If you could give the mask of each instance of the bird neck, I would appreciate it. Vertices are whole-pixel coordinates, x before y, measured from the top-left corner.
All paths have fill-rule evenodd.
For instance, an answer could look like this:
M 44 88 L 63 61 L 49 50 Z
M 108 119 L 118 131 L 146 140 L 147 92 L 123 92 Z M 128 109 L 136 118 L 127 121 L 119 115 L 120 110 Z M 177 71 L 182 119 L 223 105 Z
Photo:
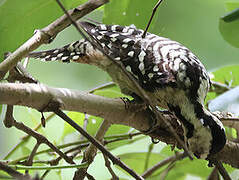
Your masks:
M 214 154 L 221 150 L 224 146 L 226 142 L 225 130 L 220 120 L 214 115 L 210 112 L 199 102 L 195 101 L 194 103 L 189 103 L 185 102 L 177 105 L 173 105 L 169 106 L 170 110 L 174 112 L 177 117 L 182 123 L 184 127 L 186 136 L 192 148 L 191 148 L 194 154 L 200 154 L 197 156 L 200 158 L 204 157 L 205 158 L 210 154 Z M 203 152 L 199 152 L 197 153 L 198 149 L 204 149 Z

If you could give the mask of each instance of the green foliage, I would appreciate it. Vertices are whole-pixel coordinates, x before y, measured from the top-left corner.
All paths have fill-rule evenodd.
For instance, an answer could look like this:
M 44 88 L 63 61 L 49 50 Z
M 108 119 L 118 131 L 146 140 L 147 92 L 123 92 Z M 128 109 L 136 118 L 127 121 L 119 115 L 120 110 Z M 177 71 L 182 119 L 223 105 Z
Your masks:
M 131 153 L 126 153 L 122 155 L 119 156 L 122 161 L 126 163 L 126 164 L 137 172 L 137 173 L 142 174 L 144 171 L 144 167 L 146 160 L 147 153 L 143 153 L 133 152 Z M 150 154 L 149 163 L 149 167 L 150 167 L 157 163 L 165 157 L 160 153 L 152 153 Z
M 212 72 L 213 77 L 211 79 L 216 82 L 218 82 L 229 85 L 232 87 L 239 85 L 239 70 L 238 72 L 239 67 L 238 65 L 234 65 L 232 66 L 226 66 L 218 69 Z M 207 96 L 206 101 L 207 103 L 210 100 L 214 99 L 217 95 L 215 92 L 209 92 Z
M 39 0 L 35 1 L 21 0 L 22 1 L 16 0 L 12 0 L 10 1 L 3 1 L 0 5 L 0 16 L 2 17 L 0 23 L 0 27 L 1 31 L 0 36 L 1 41 L 0 46 L 0 57 L 1 61 L 3 57 L 3 53 L 8 51 L 12 52 L 33 35 L 35 29 L 39 29 L 44 27 L 62 15 L 62 11 L 57 4 L 55 0 Z M 72 8 L 86 1 L 87 0 L 62 0 L 63 5 L 68 9 Z
M 0 171 L 0 179 L 3 180 L 8 180 L 13 178 L 6 173 L 2 171 Z
M 149 31 L 164 36 L 180 41 L 194 51 L 202 60 L 207 68 L 217 68 L 227 64 L 238 63 L 239 53 L 237 49 L 227 46 L 220 36 L 219 30 L 225 40 L 235 47 L 239 47 L 238 26 L 238 20 L 228 23 L 221 20 L 218 28 L 218 19 L 224 12 L 224 2 L 216 0 L 203 1 L 199 0 L 188 1 L 186 0 L 175 1 L 164 1 L 162 5 L 157 12 Z M 62 15 L 62 11 L 57 5 L 55 0 L 39 0 L 35 1 L 23 0 L 11 0 L 9 1 L 0 1 L 0 16 L 2 17 L 0 23 L 0 59 L 2 60 L 3 53 L 9 51 L 13 51 L 33 35 L 34 29 L 39 29 L 44 27 Z M 89 67 L 85 65 L 50 63 L 46 64 L 34 61 L 30 63 L 29 70 L 40 82 L 55 86 L 85 90 L 107 82 L 107 76 L 95 68 Z M 103 16 L 103 23 L 112 24 L 128 25 L 133 24 L 144 30 L 156 1 L 154 0 L 112 0 L 106 6 L 95 12 L 90 15 L 91 19 L 98 21 L 102 21 L 101 17 Z M 107 148 L 120 157 L 122 161 L 139 173 L 143 173 L 148 153 L 149 145 L 152 143 L 148 137 L 142 135 L 129 140 L 119 141 L 107 145 Z M 207 166 L 207 162 L 202 160 L 197 160 L 191 161 L 187 159 L 177 162 L 167 176 L 167 179 L 185 179 L 188 174 L 205 180 L 211 171 Z M 56 144 L 63 144 L 69 141 L 66 137 L 76 133 L 76 140 L 79 136 L 72 127 L 62 121 L 58 118 L 54 117 L 47 125 L 45 129 L 40 129 L 40 132 L 44 135 L 52 142 Z M 223 82 L 232 82 L 232 86 L 239 85 L 239 66 L 227 66 L 214 71 L 214 81 Z M 36 126 L 40 121 L 40 113 L 24 108 L 15 108 L 15 116 L 18 121 L 22 121 L 32 128 Z M 174 154 L 169 146 L 165 147 L 165 144 L 161 143 L 154 146 L 153 150 L 149 157 L 149 167 Z M 93 175 L 96 179 L 110 179 L 110 175 L 104 165 L 104 160 L 99 152 L 88 172 Z M 80 37 L 72 27 L 57 36 L 51 45 L 45 48 L 59 47 Z M 6 132 L 11 132 L 7 135 L 8 142 L 4 142 L 0 151 L 5 154 L 24 134 L 9 130 L 3 130 Z M 118 86 L 111 86 L 94 91 L 94 94 L 111 98 L 116 98 L 124 96 L 119 90 Z M 95 135 L 102 121 L 101 117 L 87 116 L 88 120 L 87 130 L 91 135 Z M 29 154 L 36 142 L 32 139 L 26 144 L 22 145 L 19 151 L 9 158 L 16 159 Z M 73 176 L 75 169 L 70 170 L 52 171 L 47 177 L 50 179 L 68 179 Z M 119 125 L 113 125 L 107 132 L 106 136 L 123 135 L 131 131 L 130 127 Z M 86 114 L 74 112 L 68 112 L 69 116 L 82 127 Z M 87 0 L 61 0 L 67 9 L 77 6 Z M 130 176 L 120 169 L 112 165 L 112 167 L 118 176 L 122 179 L 130 179 Z M 165 168 L 165 166 L 154 173 L 149 179 L 158 179 Z M 238 7 L 238 2 L 227 3 L 228 12 Z M 36 156 L 34 160 L 43 159 L 50 159 L 50 154 Z M 209 93 L 207 100 L 216 98 L 216 93 Z M 233 171 L 231 167 L 226 167 L 229 172 Z M 46 146 L 41 146 L 40 150 L 46 149 Z M 78 159 L 79 163 L 82 157 L 81 155 Z M 31 171 L 32 175 L 36 172 Z
M 219 69 L 213 72 L 214 76 L 214 78 L 212 80 L 223 83 L 230 84 L 231 84 L 232 87 L 239 85 L 239 70 L 238 72 L 239 67 L 238 65 L 235 65 L 231 66 L 226 66 Z
M 82 113 L 74 112 L 70 112 L 67 114 L 71 119 L 75 119 L 74 120 L 78 125 L 83 126 L 84 114 Z M 64 123 L 64 131 L 62 135 L 62 139 L 63 138 L 69 134 L 73 133 L 74 132 L 75 132 L 74 128 L 68 124 L 66 123 Z
M 219 24 L 219 28 L 222 35 L 224 39 L 225 40 L 233 46 L 237 47 L 238 49 L 239 45 L 239 35 L 238 31 L 239 27 L 239 16 L 237 12 L 238 12 L 239 4 L 239 2 L 228 2 L 226 3 L 227 11 L 229 12 L 227 15 L 220 19 Z M 236 15 L 233 16 L 233 14 L 236 14 Z M 237 11 L 234 10 L 237 9 Z M 233 10 L 233 13 L 232 12 Z
M 171 170 L 167 176 L 168 179 L 178 179 L 182 180 L 186 178 L 189 175 L 191 175 L 202 178 L 202 179 L 206 179 L 210 173 L 212 169 L 207 167 L 207 162 L 202 160 L 197 160 L 195 159 L 192 161 L 188 159 L 187 159 L 180 161 L 176 162 L 175 167 L 174 165 L 173 170 Z M 192 168 L 192 167 L 196 167 L 197 168 Z M 185 173 L 186 172 L 188 173 Z
M 146 4 L 144 0 L 121 0 L 123 1 L 111 0 L 113 1 L 105 6 L 103 22 L 107 24 L 113 24 L 128 25 L 133 24 L 138 28 L 144 29 L 145 28 L 150 17 L 152 13 L 152 10 L 156 2 L 155 0 L 147 0 Z M 154 18 L 151 28 L 154 26 L 154 21 L 155 23 L 156 18 Z M 157 10 L 155 17 L 158 17 L 157 16 L 158 12 Z M 144 19 L 144 21 L 141 20 Z

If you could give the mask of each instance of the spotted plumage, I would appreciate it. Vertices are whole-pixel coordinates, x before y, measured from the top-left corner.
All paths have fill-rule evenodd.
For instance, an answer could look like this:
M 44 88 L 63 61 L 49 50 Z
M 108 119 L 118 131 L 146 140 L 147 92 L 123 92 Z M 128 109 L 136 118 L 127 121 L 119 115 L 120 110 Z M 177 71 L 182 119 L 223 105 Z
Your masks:
M 145 38 L 142 38 L 143 30 L 138 29 L 134 26 L 104 25 L 105 24 L 96 25 L 86 22 L 81 22 L 80 24 L 93 40 L 99 44 L 105 53 L 109 55 L 115 62 L 120 62 L 145 91 L 154 103 L 156 105 L 168 109 L 174 113 L 182 123 L 185 129 L 185 134 L 189 148 L 198 158 L 206 158 L 209 154 L 214 154 L 221 150 L 225 144 L 226 140 L 224 129 L 222 123 L 204 107 L 204 101 L 210 85 L 210 80 L 205 68 L 196 56 L 186 47 L 175 41 L 146 32 Z M 95 65 L 104 70 L 111 76 L 113 81 L 117 83 L 123 93 L 130 95 L 134 94 L 138 95 L 140 94 L 128 78 L 119 67 L 88 42 L 84 40 L 80 40 L 61 48 L 42 52 L 34 52 L 29 55 L 31 57 L 40 58 L 46 61 L 60 60 L 64 62 L 69 62 L 70 60 L 81 63 L 85 63 Z

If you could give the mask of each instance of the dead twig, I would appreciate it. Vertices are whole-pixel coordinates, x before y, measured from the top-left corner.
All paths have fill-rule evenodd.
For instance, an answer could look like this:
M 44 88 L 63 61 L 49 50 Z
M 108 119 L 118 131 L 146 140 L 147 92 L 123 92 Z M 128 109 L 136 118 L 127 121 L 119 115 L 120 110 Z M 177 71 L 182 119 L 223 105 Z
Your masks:
M 3 160 L 7 160 L 16 150 L 29 140 L 31 136 L 29 134 L 25 136 L 21 138 L 20 137 L 21 141 L 17 144 L 7 153 L 3 159 Z M 49 121 L 55 114 L 53 113 L 49 115 L 46 119 L 46 121 Z M 39 123 L 34 129 L 34 131 L 36 131 L 41 127 L 41 123 Z
M 214 81 L 211 81 L 212 85 L 210 89 L 210 92 L 217 92 L 215 93 L 219 94 L 223 93 L 233 88 L 229 87 L 231 86 L 218 82 Z
M 157 9 L 163 0 L 159 0 L 153 9 L 150 19 L 148 23 L 142 36 L 144 39 L 145 37 L 147 32 L 150 25 L 155 14 L 157 10 Z
M 85 162 L 92 163 L 97 153 L 97 146 L 95 146 L 92 144 L 90 144 L 88 148 L 84 151 L 84 156 L 82 162 L 83 163 Z M 103 120 L 103 121 L 95 136 L 95 139 L 100 142 L 103 140 L 104 136 L 111 124 L 109 121 L 105 120 Z M 89 168 L 82 168 L 76 171 L 74 178 L 76 179 L 80 179 L 78 178 L 80 175 L 81 179 L 84 179 L 84 176 L 87 175 L 87 169 Z
M 215 167 L 214 167 L 207 179 L 208 180 L 220 180 L 217 168 Z
M 213 157 L 209 159 L 210 163 L 214 164 L 215 166 L 216 167 L 223 178 L 225 180 L 231 180 L 231 179 L 228 173 L 220 161 Z
M 161 179 L 160 177 L 161 180 L 165 180 L 170 170 L 175 166 L 175 162 L 170 162 L 170 163 L 167 167 L 160 175 Z
M 60 117 L 74 128 L 84 136 L 95 146 L 104 154 L 111 159 L 111 161 L 115 164 L 119 166 L 128 172 L 130 175 L 138 180 L 142 180 L 144 179 L 137 174 L 125 164 L 112 154 L 112 153 L 105 149 L 105 147 L 99 142 L 91 136 L 83 129 L 70 118 L 64 113 L 59 109 L 57 108 L 56 107 L 53 111 Z
M 181 152 L 180 152 L 178 153 L 177 153 L 173 156 L 167 158 L 161 161 L 157 164 L 152 167 L 143 173 L 142 176 L 144 178 L 146 178 L 150 176 L 157 170 L 163 166 L 164 166 L 169 163 L 172 162 L 176 162 L 174 161 L 180 160 L 186 157 L 186 154 Z
M 48 146 L 60 156 L 67 162 L 71 164 L 74 164 L 74 161 L 63 153 L 45 137 L 42 135 L 34 131 L 30 128 L 26 126 L 22 123 L 20 123 L 16 121 L 14 121 L 13 126 L 22 131 L 33 137 L 37 140 L 38 143 L 43 143 L 47 145 Z
M 103 154 L 103 155 L 105 161 L 105 165 L 110 173 L 112 177 L 112 180 L 119 180 L 119 178 L 115 173 L 111 167 L 111 164 L 107 157 Z

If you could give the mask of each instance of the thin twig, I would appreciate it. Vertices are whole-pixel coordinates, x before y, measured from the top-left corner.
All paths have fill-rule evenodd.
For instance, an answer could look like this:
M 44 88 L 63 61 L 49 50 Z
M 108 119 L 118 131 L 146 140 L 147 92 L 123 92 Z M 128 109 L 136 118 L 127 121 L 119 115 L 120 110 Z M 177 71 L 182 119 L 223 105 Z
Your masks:
M 147 151 L 146 158 L 144 167 L 144 171 L 146 171 L 148 168 L 150 157 L 151 154 L 154 146 L 154 143 L 151 143 L 148 148 L 148 153 Z
M 222 121 L 228 121 L 239 122 L 239 118 L 235 117 L 223 117 L 219 119 Z
M 83 163 L 79 164 L 73 164 L 69 165 L 55 166 L 28 166 L 14 165 L 10 165 L 11 168 L 18 170 L 44 170 L 48 169 L 49 170 L 60 169 L 64 169 L 79 168 L 84 168 L 88 166 L 88 163 Z
M 83 123 L 83 129 L 86 130 L 87 130 L 87 127 L 89 119 L 89 115 L 85 113 L 84 114 L 84 118 L 85 116 Z M 84 136 L 82 136 L 81 135 L 80 140 L 83 140 L 84 138 Z
M 94 146 L 93 144 L 89 144 L 91 145 L 85 150 L 84 155 L 82 162 L 85 162 L 92 163 L 97 153 L 97 146 Z M 105 120 L 103 120 L 103 121 L 95 136 L 95 139 L 100 142 L 102 142 L 103 138 L 105 134 L 109 128 L 111 124 L 109 121 Z M 74 178 L 77 179 L 84 179 L 84 176 L 87 175 L 87 169 L 89 168 L 80 168 L 75 174 Z
M 111 125 L 110 121 L 104 120 L 103 121 L 95 136 L 95 139 L 100 142 L 102 142 L 104 137 L 104 136 Z M 94 144 L 90 144 L 90 145 L 86 150 L 84 153 L 84 157 L 82 161 L 82 162 L 86 161 L 88 162 L 92 162 L 95 156 L 97 150 L 97 146 L 94 146 Z
M 14 72 L 12 76 L 12 77 L 10 76 L 6 79 L 9 80 L 9 78 L 14 78 L 14 80 L 21 81 L 19 82 L 26 83 L 38 83 L 38 80 L 33 77 L 26 69 L 27 68 L 24 68 L 22 64 L 20 63 L 21 62 L 17 63 L 16 67 L 13 68 L 13 72 Z
M 111 167 L 110 161 L 109 161 L 107 157 L 103 154 L 104 159 L 105 161 L 105 165 L 110 173 L 112 177 L 112 180 L 119 180 L 119 178 L 115 173 Z
M 7 108 L 4 120 L 3 121 L 4 124 L 6 128 L 11 128 L 13 124 L 14 120 L 13 114 L 13 110 L 14 106 L 12 105 L 7 105 L 7 107 L 5 108 Z
M 93 176 L 88 173 L 86 173 L 87 179 L 90 180 L 96 180 Z
M 160 162 L 149 169 L 142 174 L 142 177 L 145 178 L 149 177 L 151 175 L 157 170 L 163 166 L 171 162 L 176 162 L 174 161 L 180 160 L 186 157 L 186 154 L 181 152 L 180 152 L 178 153 L 177 153 L 173 156 L 167 158 L 161 161 Z
M 160 178 L 161 180 L 165 180 L 169 172 L 175 165 L 175 161 L 174 161 L 170 162 L 170 163 L 164 171 L 160 174 Z
M 207 179 L 208 180 L 220 180 L 217 168 L 215 167 L 214 167 Z
M 42 175 L 40 178 L 40 180 L 42 180 L 49 174 L 50 170 L 46 170 Z
M 32 178 L 27 175 L 22 175 L 24 174 L 20 173 L 7 165 L 5 163 L 1 162 L 0 163 L 0 169 L 4 171 L 10 175 L 18 180 L 32 180 Z
M 16 121 L 14 121 L 14 127 L 15 127 L 20 130 L 28 134 L 33 137 L 38 141 L 47 145 L 60 156 L 67 162 L 71 164 L 74 164 L 74 161 L 70 158 L 67 156 L 62 152 L 53 144 L 49 141 L 48 140 L 47 138 L 40 134 L 34 131 L 30 128 L 26 126 L 22 123 L 20 123 Z
M 210 89 L 210 92 L 215 92 L 219 94 L 220 94 L 229 90 L 232 89 L 231 87 L 225 84 L 219 82 L 213 81 L 211 81 L 212 85 Z
M 44 43 L 50 43 L 52 39 L 56 37 L 56 35 L 70 25 L 70 21 L 68 19 L 64 14 L 63 16 L 57 19 L 53 22 L 41 30 L 37 30 L 32 37 L 28 40 L 15 51 L 11 54 L 1 63 L 0 64 L 0 80 L 2 80 L 7 72 L 9 70 L 13 68 L 23 57 L 27 56 L 28 53 L 34 50 Z M 108 2 L 110 0 L 89 0 L 89 1 L 71 10 L 69 10 L 69 12 L 75 20 L 76 20 L 82 17 L 91 12 L 97 8 Z
M 37 141 L 37 142 L 34 147 L 26 163 L 25 164 L 25 165 L 30 166 L 32 166 L 33 162 L 33 159 L 37 151 L 37 150 L 39 147 L 41 143 Z
M 104 154 L 111 159 L 111 161 L 115 164 L 116 164 L 121 167 L 129 173 L 130 175 L 139 180 L 143 180 L 144 179 L 137 174 L 125 164 L 113 155 L 112 153 L 105 149 L 105 147 L 96 140 L 85 131 L 76 123 L 64 113 L 59 109 L 55 109 L 54 112 L 60 117 L 74 128 L 83 135 L 94 145 Z
M 218 160 L 214 158 L 211 158 L 210 161 L 212 161 L 212 162 L 217 168 L 219 172 L 223 178 L 225 180 L 231 180 L 231 179 L 228 173 L 224 167 L 223 167 L 222 163 Z
M 7 153 L 3 159 L 4 160 L 5 160 L 9 159 L 14 152 L 25 143 L 29 141 L 27 140 L 29 140 L 31 136 L 29 134 L 25 136 L 21 138 L 20 137 L 21 141 L 17 144 Z M 46 118 L 46 121 L 48 121 L 56 114 L 52 113 Z M 37 130 L 41 127 L 41 123 L 39 123 L 34 129 L 34 131 L 39 131 Z
M 118 141 L 124 140 L 126 139 L 130 139 L 134 136 L 136 136 L 141 134 L 143 133 L 136 133 L 132 134 L 126 134 L 120 135 L 106 136 L 104 141 L 104 145 Z M 74 151 L 78 150 L 85 147 L 89 146 L 88 140 L 83 140 L 85 141 L 78 141 L 71 143 L 69 143 L 57 146 L 58 149 L 66 148 L 71 146 L 80 145 L 73 148 L 72 148 L 65 152 L 66 154 L 71 152 Z M 24 160 L 28 158 L 30 156 L 25 156 L 23 157 L 22 157 L 12 161 L 8 161 L 10 162 L 7 164 L 12 164 L 12 165 Z M 51 149 L 46 149 L 41 151 L 40 151 L 35 154 L 37 155 L 45 153 L 53 152 L 53 150 Z M 116 138 L 117 139 L 112 139 L 112 138 Z
M 94 93 L 94 91 L 99 90 L 106 88 L 115 86 L 115 83 L 113 82 L 109 82 L 105 83 L 96 87 L 95 87 L 90 90 L 89 89 L 89 93 Z
M 153 9 L 150 19 L 148 23 L 142 36 L 142 38 L 145 38 L 147 32 L 150 25 L 155 14 L 157 10 L 157 9 L 163 0 L 159 0 Z

